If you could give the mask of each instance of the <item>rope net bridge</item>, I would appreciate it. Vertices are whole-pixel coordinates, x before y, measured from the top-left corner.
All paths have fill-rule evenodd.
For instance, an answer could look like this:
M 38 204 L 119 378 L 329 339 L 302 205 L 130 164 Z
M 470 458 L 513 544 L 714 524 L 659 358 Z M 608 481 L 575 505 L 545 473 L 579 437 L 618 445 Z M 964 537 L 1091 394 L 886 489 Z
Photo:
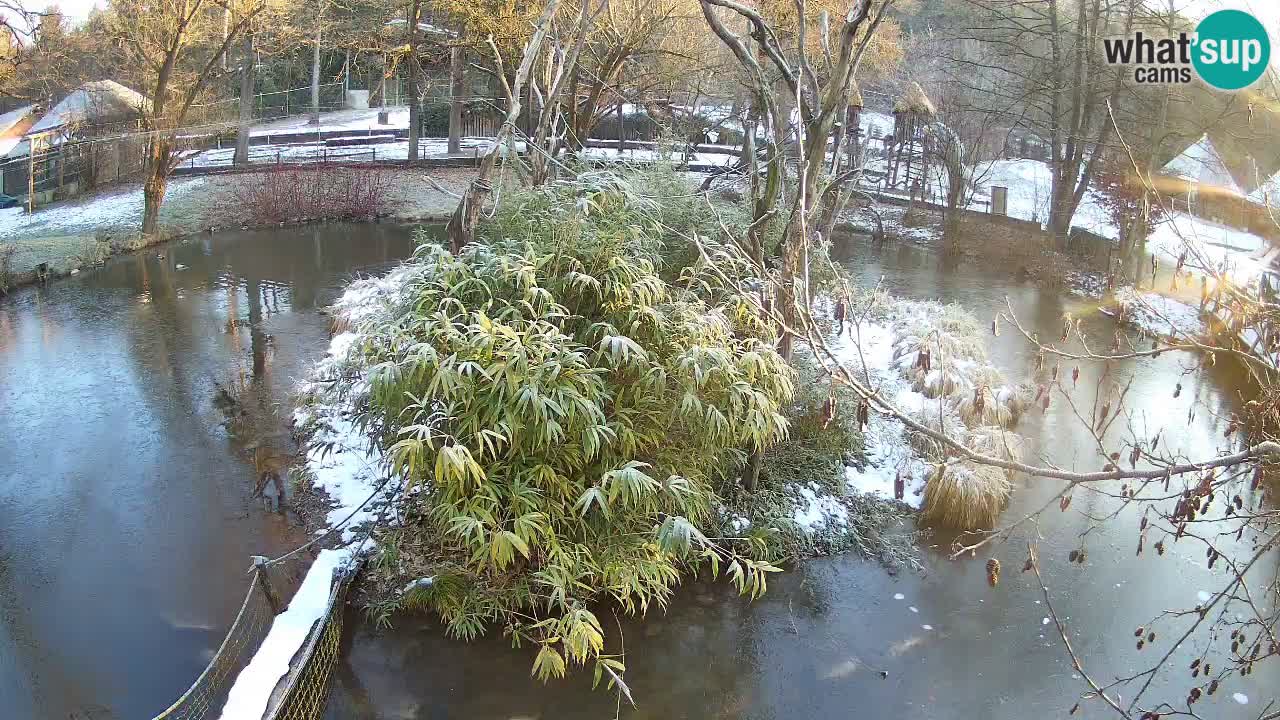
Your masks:
M 278 589 L 296 585 L 296 578 L 305 573 L 305 556 L 293 556 L 284 563 L 267 563 L 256 557 L 240 610 L 208 665 L 187 691 L 152 720 L 219 720 L 231 689 L 242 670 L 246 668 L 270 631 L 273 622 L 288 602 L 279 596 Z M 329 679 L 338 659 L 347 591 L 359 568 L 352 563 L 333 572 L 326 610 L 314 624 L 301 647 L 291 660 L 289 672 L 277 682 L 261 720 L 318 720 L 323 713 Z M 254 718 L 234 718 L 228 720 L 258 720 Z

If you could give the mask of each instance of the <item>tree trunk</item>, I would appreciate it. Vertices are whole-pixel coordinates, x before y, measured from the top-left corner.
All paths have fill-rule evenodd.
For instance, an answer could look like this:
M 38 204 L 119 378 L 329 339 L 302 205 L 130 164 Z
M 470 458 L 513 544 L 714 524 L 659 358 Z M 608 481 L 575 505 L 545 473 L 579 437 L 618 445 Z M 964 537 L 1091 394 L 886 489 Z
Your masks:
M 795 290 L 803 284 L 802 259 L 804 240 L 800 233 L 800 223 L 795 219 L 787 229 L 787 236 L 782 249 L 782 261 L 778 297 L 778 309 L 785 326 L 796 328 L 798 315 L 797 306 L 801 296 Z M 795 339 L 784 327 L 780 329 L 781 333 L 778 345 L 778 354 L 788 363 L 792 358 Z
M 148 157 L 147 177 L 144 186 L 144 210 L 142 232 L 143 236 L 154 236 L 159 228 L 159 214 L 165 195 L 170 168 L 171 140 L 162 134 L 153 139 Z
M 496 133 L 492 149 L 484 158 L 474 179 L 467 189 L 450 219 L 446 229 L 450 244 L 450 250 L 456 255 L 473 240 L 482 206 L 492 192 L 489 180 L 497 163 L 498 153 L 510 135 L 521 113 L 523 92 L 547 29 L 558 7 L 558 0 L 548 0 L 531 38 L 525 47 L 522 60 L 515 74 L 514 82 L 509 85 L 502 78 L 509 104 L 503 123 Z M 502 71 L 500 55 L 496 55 L 500 80 Z
M 243 52 L 240 89 L 239 122 L 233 164 L 240 165 L 249 163 L 249 151 L 250 135 L 255 101 L 256 83 L 255 56 L 253 38 L 253 33 L 246 31 L 243 40 Z
M 460 142 L 461 138 L 465 88 L 465 50 L 461 45 L 456 45 L 450 49 L 450 107 L 448 137 L 448 153 L 452 155 L 461 152 Z
M 756 450 L 751 453 L 745 466 L 741 478 L 741 482 L 744 489 L 750 492 L 754 492 L 757 486 L 761 468 L 762 458 L 762 454 L 760 450 Z
M 625 152 L 626 146 L 625 121 L 625 104 L 624 100 L 620 95 L 616 111 L 617 117 L 617 143 L 618 151 L 620 156 Z M 584 144 L 586 140 L 585 133 L 578 136 L 579 140 L 579 144 Z
M 407 86 L 409 115 L 408 142 L 408 161 L 413 162 L 419 158 L 421 125 L 421 98 L 420 79 L 421 69 L 418 58 L 419 27 L 422 13 L 422 0 L 414 0 L 410 7 L 408 21 L 409 38 L 408 43 L 409 56 L 407 60 L 408 80 Z
M 408 114 L 408 161 L 413 162 L 419 159 L 421 131 L 421 103 L 417 62 L 409 61 L 408 84 L 409 105 Z
M 321 51 L 321 31 L 319 12 L 316 18 L 317 25 L 313 51 L 311 81 L 311 117 L 308 124 L 319 126 L 320 122 L 320 103 Z
M 1069 235 L 1071 223 L 1075 209 L 1072 205 L 1070 196 L 1075 184 L 1062 178 L 1067 177 L 1074 177 L 1077 173 L 1055 170 L 1055 181 L 1051 188 L 1049 215 L 1047 226 L 1054 244 L 1054 249 L 1060 250 L 1065 249 Z

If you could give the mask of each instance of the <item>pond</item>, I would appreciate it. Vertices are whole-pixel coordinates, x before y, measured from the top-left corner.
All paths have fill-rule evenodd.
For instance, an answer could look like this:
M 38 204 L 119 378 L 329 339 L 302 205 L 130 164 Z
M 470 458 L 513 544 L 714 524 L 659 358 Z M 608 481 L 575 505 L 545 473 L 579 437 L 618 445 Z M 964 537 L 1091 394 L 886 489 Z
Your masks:
M 293 229 L 198 236 L 110 262 L 106 267 L 0 300 L 0 705 L 6 718 L 95 720 L 151 718 L 187 689 L 219 644 L 243 597 L 250 554 L 276 554 L 305 540 L 292 518 L 269 512 L 253 498 L 256 461 L 272 460 L 293 450 L 287 428 L 295 383 L 328 345 L 328 320 L 319 310 L 331 302 L 355 273 L 379 272 L 412 252 L 410 232 L 396 227 L 326 225 Z M 229 432 L 224 390 L 238 396 L 236 433 Z
M 1065 715 L 1087 688 L 1073 670 L 1033 575 L 1018 573 L 1028 552 L 1022 538 L 951 561 L 951 537 L 934 536 L 924 550 L 927 573 L 890 575 L 879 564 L 850 555 L 811 560 L 771 580 L 769 593 L 754 603 L 740 598 L 723 583 L 694 582 L 682 587 L 670 608 L 641 621 L 621 617 L 629 681 L 639 707 L 619 707 L 614 694 L 590 688 L 590 671 L 544 686 L 530 677 L 531 652 L 513 651 L 499 630 L 472 644 L 448 640 L 434 618 L 401 618 L 390 632 L 361 625 L 358 609 L 330 690 L 329 720 L 576 718 L 773 718 L 901 717 L 1017 719 Z M 1103 516 L 1119 503 L 1100 494 L 1077 492 L 1070 513 L 1052 512 L 1019 537 L 1035 536 L 1053 605 L 1091 675 L 1104 682 L 1146 669 L 1189 621 L 1161 621 L 1156 642 L 1144 652 L 1135 648 L 1134 629 L 1167 608 L 1191 608 L 1223 584 L 1223 563 L 1209 571 L 1200 545 L 1172 544 L 1168 553 L 1135 555 L 1140 517 L 1132 508 L 1099 527 L 1087 515 Z M 986 322 L 1010 300 L 1025 327 L 1056 339 L 1066 312 L 1080 318 L 1091 337 L 1110 339 L 1115 325 L 1088 300 L 1015 282 L 989 266 L 955 263 L 912 245 L 876 246 L 854 235 L 840 245 L 841 260 L 865 286 L 880 283 L 900 296 L 960 303 Z M 1131 410 L 1137 429 L 1164 427 L 1167 448 L 1201 458 L 1223 445 L 1224 415 L 1237 407 L 1247 390 L 1242 376 L 1224 364 L 1202 373 L 1189 354 L 1167 352 L 1157 358 L 1113 365 L 1102 387 L 1133 382 Z M 1039 460 L 1082 470 L 1100 470 L 1095 448 L 1067 402 L 1054 402 L 1047 412 L 1032 411 L 1019 427 Z M 1273 662 L 1247 678 L 1231 677 L 1199 710 L 1216 718 L 1255 718 L 1280 680 Z M 1026 342 L 1008 327 L 988 344 L 993 360 L 1014 378 L 1030 377 L 1035 359 Z M 1051 500 L 1063 485 L 1053 480 L 1019 481 L 1003 522 L 1022 517 Z M 1204 649 L 1193 640 L 1172 656 L 1177 683 L 1156 682 L 1147 697 L 1177 702 L 1186 696 L 1191 677 L 1179 673 Z M 1084 364 L 1075 397 L 1087 413 L 1103 368 Z M 986 583 L 985 564 L 990 556 L 1002 560 L 1005 579 L 993 590 Z M 1078 566 L 1067 559 L 1087 531 L 1088 562 Z M 1104 717 L 1110 710 L 1084 701 L 1085 717 Z
M 0 300 L 0 695 L 7 717 L 62 719 L 149 718 L 185 689 L 217 646 L 242 597 L 249 555 L 278 553 L 304 540 L 293 518 L 270 513 L 252 497 L 256 461 L 293 450 L 285 428 L 295 383 L 327 346 L 328 320 L 320 311 L 357 272 L 378 272 L 412 252 L 408 231 L 392 227 L 335 225 L 198 237 L 114 261 L 105 268 Z M 729 718 L 896 716 L 1020 718 L 1067 711 L 1083 689 L 1055 635 L 1038 587 L 1018 571 L 1027 551 L 1018 541 L 955 562 L 947 558 L 951 538 L 936 536 L 925 550 L 927 573 L 890 575 L 877 563 L 849 556 L 812 560 L 772 580 L 769 594 L 750 604 L 721 583 L 693 582 L 682 588 L 669 610 L 642 621 L 620 618 L 637 709 L 621 708 L 624 717 Z M 618 710 L 613 694 L 590 690 L 590 672 L 544 686 L 529 677 L 530 654 L 512 650 L 499 632 L 470 645 L 446 639 L 434 618 L 402 618 L 390 633 L 363 626 L 355 608 L 326 713 L 330 719 L 608 717 Z M 1051 596 L 1090 672 L 1104 679 L 1145 668 L 1153 657 L 1134 648 L 1132 630 L 1163 609 L 1189 607 L 1223 579 L 1181 545 L 1162 557 L 1134 555 L 1138 517 L 1130 511 L 1088 535 L 1089 563 L 1073 566 L 1066 557 L 1092 523 L 1075 510 L 1107 511 L 1115 501 L 1081 492 L 1068 513 L 1053 512 L 1037 530 Z M 843 261 L 865 285 L 881 281 L 899 295 L 960 302 L 985 322 L 1010 298 L 1026 326 L 1056 337 L 1063 313 L 1078 314 L 1095 337 L 1110 337 L 1113 322 L 1074 296 L 1038 290 L 978 264 L 955 264 L 914 246 L 875 247 L 853 236 L 842 245 Z M 1165 442 L 1196 456 L 1222 443 L 1223 413 L 1237 407 L 1246 385 L 1226 364 L 1203 374 L 1185 354 L 1167 353 L 1158 358 L 1111 368 L 1114 383 L 1134 381 L 1135 417 L 1167 428 Z M 1097 461 L 1065 402 L 1032 413 L 1019 428 L 1045 458 L 1063 466 L 1096 469 Z M 1203 711 L 1215 717 L 1255 717 L 1279 677 L 1266 665 L 1248 679 L 1233 678 Z M 1026 344 L 1009 329 L 989 341 L 992 358 L 1014 377 L 1027 377 L 1034 359 Z M 1060 489 L 1055 482 L 1021 483 L 1003 517 L 1007 522 L 1037 508 Z M 222 389 L 233 390 L 247 419 L 229 431 Z M 990 555 L 1004 562 L 1005 581 L 991 590 L 982 568 Z M 1100 369 L 1083 365 L 1079 393 L 1093 387 Z M 1158 651 L 1180 625 L 1161 626 Z M 1172 700 L 1186 693 L 1182 685 L 1158 690 Z

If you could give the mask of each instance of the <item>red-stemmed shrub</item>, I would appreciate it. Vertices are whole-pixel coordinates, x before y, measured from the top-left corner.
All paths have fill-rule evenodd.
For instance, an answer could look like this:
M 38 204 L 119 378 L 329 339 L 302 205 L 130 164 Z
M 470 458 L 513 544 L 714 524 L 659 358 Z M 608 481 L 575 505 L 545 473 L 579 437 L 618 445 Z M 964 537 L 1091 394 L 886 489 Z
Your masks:
M 315 220 L 365 220 L 384 214 L 391 183 L 388 174 L 381 168 L 353 166 L 289 167 L 285 166 L 263 172 L 241 175 L 232 187 L 232 196 L 239 205 L 247 221 L 253 224 L 274 224 Z

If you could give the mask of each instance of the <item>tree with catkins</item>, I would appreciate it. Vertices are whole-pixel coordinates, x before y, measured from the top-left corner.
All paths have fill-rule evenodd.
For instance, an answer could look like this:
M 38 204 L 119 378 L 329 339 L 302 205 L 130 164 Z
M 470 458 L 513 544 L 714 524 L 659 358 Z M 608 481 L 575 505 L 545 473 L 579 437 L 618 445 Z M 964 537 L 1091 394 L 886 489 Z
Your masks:
M 1171 651 L 1157 636 L 1169 634 L 1177 618 L 1187 618 L 1195 625 L 1168 643 L 1177 648 L 1194 636 L 1197 642 L 1213 643 L 1233 629 L 1262 629 L 1280 625 L 1276 599 L 1280 599 L 1280 577 L 1273 572 L 1245 590 L 1246 578 L 1280 547 L 1280 511 L 1263 503 L 1265 469 L 1280 463 L 1280 403 L 1276 403 L 1277 358 L 1247 354 L 1230 339 L 1215 341 L 1179 336 L 1157 339 L 1154 347 L 1132 343 L 1126 336 L 1114 350 L 1101 351 L 1078 320 L 1065 320 L 1060 345 L 1046 345 L 1023 327 L 1012 305 L 999 318 L 1012 334 L 1023 337 L 1034 354 L 1072 363 L 1071 381 L 1041 374 L 1040 402 L 1063 402 L 1078 419 L 1079 428 L 1097 447 L 1096 469 L 1069 469 L 985 454 L 966 445 L 962 438 L 922 420 L 879 392 L 829 342 L 827 325 L 805 311 L 788 318 L 776 308 L 756 308 L 784 331 L 805 343 L 830 376 L 859 398 L 859 420 L 873 411 L 902 424 L 907 431 L 934 443 L 955 460 L 1024 474 L 1031 481 L 1059 480 L 1065 483 L 1056 501 L 1061 512 L 1073 512 L 1072 499 L 1077 492 L 1101 495 L 1140 513 L 1133 547 L 1144 562 L 1160 562 L 1174 545 L 1200 547 L 1205 568 L 1223 573 L 1222 586 L 1197 608 L 1168 612 L 1150 620 L 1138 641 L 1144 654 L 1160 648 L 1149 669 L 1106 685 L 1089 680 L 1092 697 L 1124 716 L 1136 717 L 1151 709 L 1143 706 L 1155 679 L 1168 676 Z M 1107 370 L 1117 359 L 1140 360 L 1173 349 L 1195 353 L 1202 368 L 1212 367 L 1216 357 L 1230 357 L 1257 371 L 1264 398 L 1249 407 L 1250 418 L 1224 417 L 1223 447 L 1198 457 L 1188 457 L 1162 445 L 1159 423 L 1144 435 L 1137 430 L 1130 414 L 1132 381 L 1121 381 Z M 952 556 L 971 555 L 1034 524 L 1047 507 L 990 530 L 958 539 Z M 1259 662 L 1274 657 L 1263 642 L 1254 657 L 1253 645 L 1236 644 L 1229 671 L 1247 676 Z M 731 256 L 750 263 L 745 243 L 722 243 L 698 237 L 706 257 Z M 1223 297 L 1255 309 L 1254 318 L 1269 318 L 1280 312 L 1260 305 L 1256 299 L 1226 286 Z M 1095 388 L 1082 387 L 1081 365 L 1093 363 L 1103 367 Z M 1085 536 L 1067 558 L 1074 564 L 1086 564 Z M 1197 694 L 1188 690 L 1187 697 L 1202 703 L 1209 686 L 1206 680 Z M 929 365 L 928 354 L 922 351 L 913 360 L 917 368 Z M 1116 522 L 1117 511 L 1091 521 Z M 1079 668 L 1083 664 L 1062 635 Z M 857 316 L 861 309 L 851 307 L 848 314 Z

